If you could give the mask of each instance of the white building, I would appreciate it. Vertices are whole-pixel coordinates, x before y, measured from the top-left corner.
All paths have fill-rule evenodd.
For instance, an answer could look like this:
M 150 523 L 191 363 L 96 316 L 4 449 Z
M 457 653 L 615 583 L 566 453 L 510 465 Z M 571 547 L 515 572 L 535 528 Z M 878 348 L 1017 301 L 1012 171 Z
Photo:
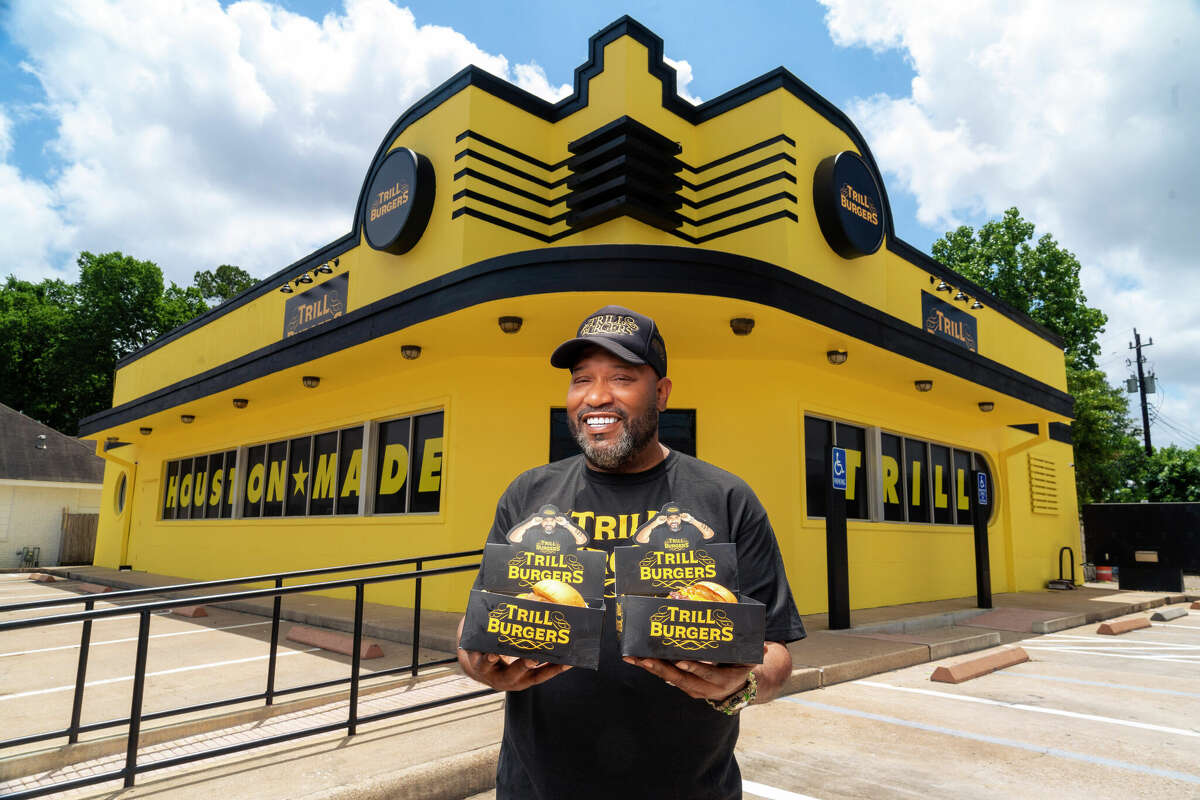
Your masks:
M 104 462 L 94 454 L 92 445 L 61 433 L 0 403 L 0 569 L 21 566 L 24 548 L 38 548 L 38 563 L 42 566 L 58 565 L 60 559 L 64 514 L 99 514 Z

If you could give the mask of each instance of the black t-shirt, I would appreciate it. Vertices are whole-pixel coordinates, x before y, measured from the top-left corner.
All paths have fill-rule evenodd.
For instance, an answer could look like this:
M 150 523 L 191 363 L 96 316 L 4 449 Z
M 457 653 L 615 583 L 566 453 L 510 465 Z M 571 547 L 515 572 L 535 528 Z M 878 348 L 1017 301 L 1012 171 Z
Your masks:
M 787 643 L 806 635 L 789 589 L 778 546 L 763 506 L 743 480 L 692 457 L 672 452 L 658 466 L 637 474 L 608 474 L 588 469 L 581 455 L 531 470 L 515 479 L 499 501 L 489 541 L 503 543 L 508 530 L 549 502 L 564 510 L 592 539 L 587 546 L 610 553 L 606 590 L 608 602 L 598 671 L 576 668 L 524 691 L 508 693 L 497 779 L 497 800 L 611 800 L 615 797 L 645 797 L 660 800 L 728 800 L 741 797 L 741 778 L 733 753 L 738 734 L 738 717 L 723 715 L 643 669 L 622 662 L 616 633 L 611 553 L 614 547 L 631 545 L 634 532 L 672 500 L 715 533 L 709 541 L 736 543 L 740 591 L 766 605 L 765 639 Z

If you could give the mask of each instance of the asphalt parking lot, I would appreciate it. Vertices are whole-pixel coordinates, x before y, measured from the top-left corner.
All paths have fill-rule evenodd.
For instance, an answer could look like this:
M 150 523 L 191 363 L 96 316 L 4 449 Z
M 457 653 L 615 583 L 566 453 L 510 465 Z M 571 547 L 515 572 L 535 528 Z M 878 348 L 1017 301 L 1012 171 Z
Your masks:
M 930 682 L 937 661 L 785 698 L 744 711 L 739 753 L 747 797 L 780 800 L 852 798 L 993 798 L 1005 797 L 1112 798 L 1200 798 L 1200 611 L 1190 616 L 1118 636 L 1098 636 L 1093 624 L 1021 641 L 1032 661 L 956 685 Z

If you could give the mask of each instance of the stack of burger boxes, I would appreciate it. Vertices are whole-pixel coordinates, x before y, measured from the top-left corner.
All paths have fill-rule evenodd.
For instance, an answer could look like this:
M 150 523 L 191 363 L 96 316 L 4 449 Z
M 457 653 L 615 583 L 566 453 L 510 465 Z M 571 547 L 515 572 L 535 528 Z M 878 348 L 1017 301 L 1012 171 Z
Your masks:
M 739 597 L 736 544 L 708 542 L 696 526 L 685 524 L 691 517 L 670 503 L 658 514 L 662 521 L 675 523 L 643 527 L 634 535 L 634 546 L 614 548 L 615 582 L 622 655 L 673 660 L 700 660 L 716 663 L 761 664 L 765 626 L 765 606 L 751 598 Z M 671 517 L 681 518 L 686 522 L 681 526 Z
M 553 506 L 543 506 L 538 513 L 513 528 L 508 535 L 509 544 L 486 543 L 481 570 L 481 587 L 470 593 L 460 645 L 464 649 L 596 669 L 598 662 L 605 607 L 603 592 L 606 568 L 606 553 L 578 547 L 587 537 Z

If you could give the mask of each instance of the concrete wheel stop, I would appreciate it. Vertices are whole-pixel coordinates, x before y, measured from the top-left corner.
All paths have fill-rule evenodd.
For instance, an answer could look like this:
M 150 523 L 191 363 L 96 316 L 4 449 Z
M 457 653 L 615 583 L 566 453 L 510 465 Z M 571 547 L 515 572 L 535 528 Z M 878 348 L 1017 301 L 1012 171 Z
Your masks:
M 1096 633 L 1104 635 L 1117 635 L 1144 628 L 1148 628 L 1152 626 L 1149 619 L 1144 617 L 1133 618 L 1101 623 L 1097 629 Z
M 936 667 L 929 680 L 956 684 L 1031 660 L 1022 647 L 1014 647 L 952 664 Z

